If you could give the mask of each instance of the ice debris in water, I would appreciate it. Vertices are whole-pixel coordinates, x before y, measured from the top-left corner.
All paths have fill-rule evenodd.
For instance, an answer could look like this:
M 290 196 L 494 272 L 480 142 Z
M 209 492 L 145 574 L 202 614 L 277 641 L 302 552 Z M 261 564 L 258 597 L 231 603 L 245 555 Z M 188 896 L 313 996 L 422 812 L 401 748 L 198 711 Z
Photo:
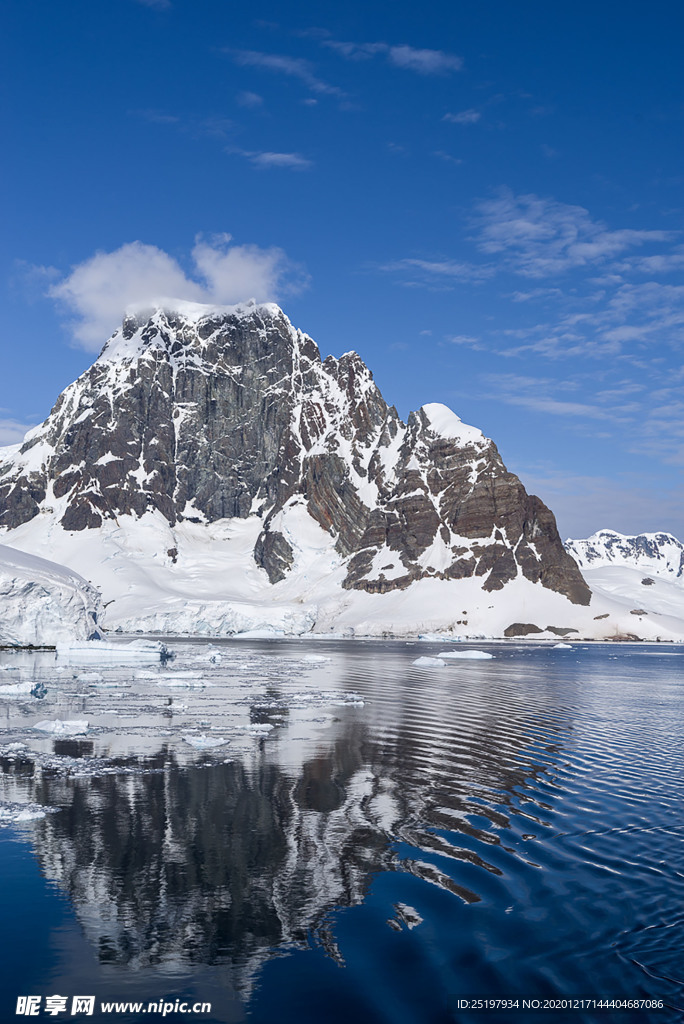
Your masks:
M 552 649 L 572 649 L 572 646 L 573 645 L 561 642 L 560 643 L 553 645 Z
M 302 661 L 312 664 L 322 664 L 331 662 L 333 660 L 329 657 L 317 654 L 309 654 L 302 657 Z
M 446 666 L 446 662 L 440 657 L 435 657 L 421 656 L 413 661 L 412 664 L 420 668 L 440 668 Z
M 34 687 L 34 683 L 30 681 L 22 683 L 4 685 L 0 686 L 0 697 L 12 698 L 30 695 Z
M 452 651 L 440 652 L 438 658 L 455 659 L 480 660 L 487 660 L 495 658 L 491 653 L 479 650 L 464 650 L 460 651 Z
M 81 735 L 87 732 L 89 724 L 87 720 L 45 720 L 35 724 L 33 728 L 40 731 L 57 736 L 76 736 Z
M 198 735 L 184 734 L 183 738 L 187 743 L 197 749 L 209 749 L 225 745 L 229 740 L 221 737 L 209 737 L 204 732 Z
M 47 808 L 40 805 L 31 803 L 25 804 L 10 802 L 0 803 L 0 826 L 5 826 L 44 818 L 47 814 L 57 808 Z
M 83 672 L 76 677 L 78 681 L 83 682 L 87 682 L 91 683 L 98 682 L 102 682 L 104 677 L 98 672 Z

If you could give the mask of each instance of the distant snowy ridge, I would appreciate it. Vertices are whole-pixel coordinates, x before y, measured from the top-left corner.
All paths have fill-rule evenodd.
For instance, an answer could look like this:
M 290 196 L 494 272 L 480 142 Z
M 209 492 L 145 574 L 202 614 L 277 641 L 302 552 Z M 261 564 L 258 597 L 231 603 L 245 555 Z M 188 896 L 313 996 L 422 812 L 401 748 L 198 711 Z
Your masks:
M 85 640 L 99 636 L 97 622 L 101 609 L 100 596 L 96 589 L 75 572 L 55 562 L 0 544 L 0 645 L 23 646 L 55 646 L 57 642 L 66 638 Z
M 670 533 L 646 533 L 633 536 L 626 536 L 609 529 L 604 529 L 583 540 L 566 540 L 565 547 L 582 570 L 613 566 L 620 566 L 637 569 L 646 574 L 684 583 L 684 545 Z

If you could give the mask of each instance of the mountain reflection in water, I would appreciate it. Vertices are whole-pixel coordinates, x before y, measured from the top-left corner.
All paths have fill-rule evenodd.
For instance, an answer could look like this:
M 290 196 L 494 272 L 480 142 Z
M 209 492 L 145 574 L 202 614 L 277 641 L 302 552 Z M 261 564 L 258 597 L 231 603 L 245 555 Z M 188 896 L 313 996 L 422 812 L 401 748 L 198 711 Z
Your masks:
M 227 749 L 184 764 L 163 744 L 143 771 L 78 778 L 37 770 L 22 778 L 26 799 L 62 809 L 34 824 L 31 837 L 44 875 L 66 891 L 102 969 L 118 968 L 117 977 L 161 970 L 179 976 L 212 965 L 251 1006 L 257 1020 L 317 1020 L 316 977 L 324 957 L 345 970 L 333 984 L 353 991 L 358 1023 L 404 1019 L 418 1023 L 461 1019 L 454 1000 L 463 995 L 657 997 L 680 1006 L 684 879 L 674 856 L 681 843 L 682 778 L 678 758 L 682 734 L 681 652 L 664 659 L 612 648 L 557 651 L 522 646 L 493 648 L 495 661 L 454 663 L 443 670 L 420 671 L 411 664 L 421 645 L 330 643 L 325 684 L 362 693 L 365 708 L 340 707 L 310 735 L 283 715 L 278 729 L 237 758 Z M 88 741 L 62 740 L 64 754 L 89 758 Z M 292 978 L 286 984 L 273 956 L 289 954 Z M 250 720 L 264 719 L 264 694 L 254 697 Z M 388 1010 L 394 997 L 407 1009 L 405 1019 Z M 281 689 L 269 683 L 270 705 L 277 706 Z M 298 1001 L 297 987 L 307 988 L 309 1003 Z M 329 1004 L 327 1020 L 339 1019 Z M 595 1019 L 575 1012 L 574 1021 Z M 653 1018 L 667 1021 L 667 1008 Z

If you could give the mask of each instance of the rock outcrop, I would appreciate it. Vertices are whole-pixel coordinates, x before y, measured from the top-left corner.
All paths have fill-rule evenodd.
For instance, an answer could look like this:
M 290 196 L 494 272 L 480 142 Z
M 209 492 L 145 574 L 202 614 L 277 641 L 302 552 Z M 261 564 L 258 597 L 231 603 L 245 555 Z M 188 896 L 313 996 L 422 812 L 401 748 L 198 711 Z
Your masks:
M 172 309 L 127 316 L 90 369 L 62 393 L 46 422 L 29 434 L 20 449 L 0 464 L 0 527 L 11 530 L 45 512 L 57 517 L 66 531 L 98 530 L 106 521 L 157 509 L 170 524 L 259 516 L 262 522 L 253 557 L 274 585 L 297 569 L 290 525 L 303 510 L 327 533 L 346 569 L 343 587 L 377 594 L 405 588 L 418 579 L 481 578 L 484 591 L 496 591 L 519 575 L 586 606 L 591 593 L 560 539 L 552 512 L 505 468 L 495 444 L 442 405 L 428 405 L 410 415 L 406 425 L 382 397 L 368 368 L 355 352 L 322 361 L 314 340 L 294 328 L 278 306 L 203 307 L 178 302 Z

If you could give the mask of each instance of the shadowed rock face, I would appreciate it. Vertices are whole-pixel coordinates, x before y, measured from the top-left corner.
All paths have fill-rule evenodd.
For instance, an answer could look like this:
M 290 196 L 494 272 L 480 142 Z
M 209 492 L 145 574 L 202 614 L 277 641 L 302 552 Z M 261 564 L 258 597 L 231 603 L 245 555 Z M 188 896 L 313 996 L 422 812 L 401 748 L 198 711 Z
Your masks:
M 253 554 L 274 584 L 292 572 L 295 556 L 283 525 L 302 506 L 326 533 L 348 567 L 344 587 L 379 592 L 405 588 L 416 579 L 482 577 L 484 590 L 498 590 L 519 574 L 586 605 L 591 595 L 572 558 L 563 549 L 551 511 L 507 471 L 493 442 L 440 406 L 425 406 L 403 423 L 378 390 L 367 367 L 355 352 L 321 361 L 316 343 L 293 327 L 278 306 L 251 306 L 181 313 L 159 310 L 143 316 L 127 317 L 93 366 L 60 396 L 48 420 L 28 437 L 19 453 L 0 466 L 0 526 L 14 528 L 50 508 L 69 532 L 98 528 L 106 519 L 158 510 L 172 525 L 184 519 L 210 523 L 225 518 L 259 515 L 264 525 Z

